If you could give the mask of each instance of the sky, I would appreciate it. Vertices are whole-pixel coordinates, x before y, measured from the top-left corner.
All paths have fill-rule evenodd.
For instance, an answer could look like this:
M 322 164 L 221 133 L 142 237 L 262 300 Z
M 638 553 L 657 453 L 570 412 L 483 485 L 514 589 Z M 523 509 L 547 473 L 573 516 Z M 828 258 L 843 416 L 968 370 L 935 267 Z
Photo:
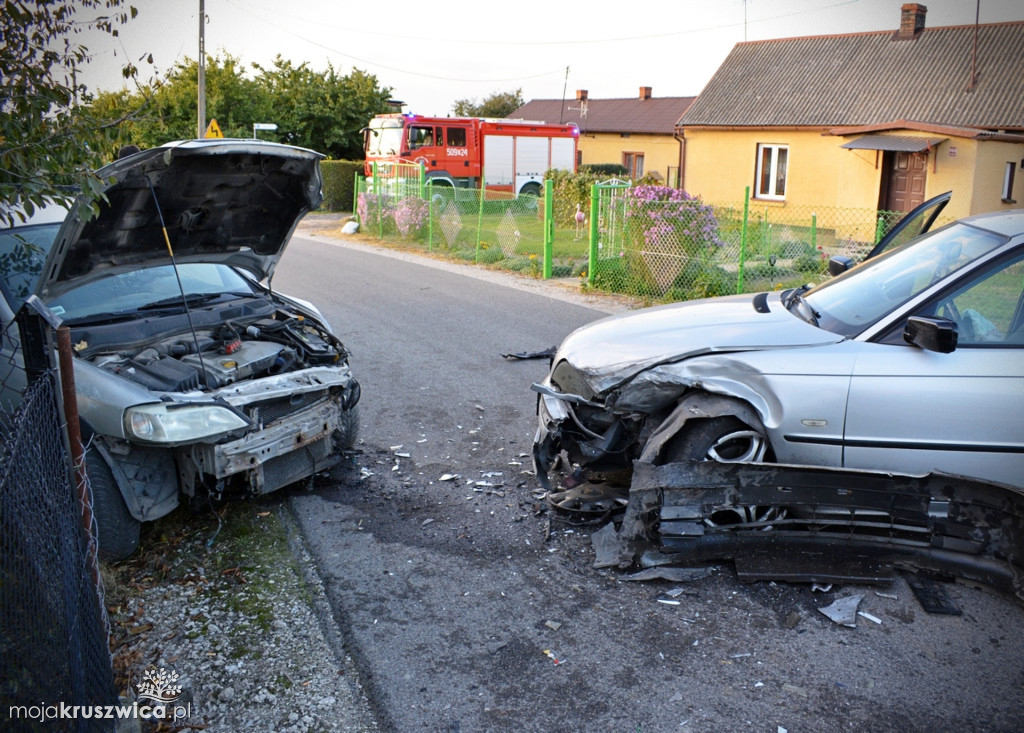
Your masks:
M 252 63 L 270 65 L 276 55 L 322 72 L 330 62 L 343 76 L 356 68 L 373 75 L 410 113 L 448 116 L 457 100 L 482 101 L 493 93 L 521 90 L 523 99 L 575 99 L 577 89 L 587 89 L 591 99 L 633 98 L 642 86 L 650 86 L 654 97 L 697 96 L 736 43 L 799 36 L 897 30 L 903 0 L 636 0 L 632 2 L 534 2 L 393 0 L 360 3 L 332 0 L 205 0 L 205 46 L 207 55 L 233 55 L 247 67 Z M 92 91 L 114 91 L 126 85 L 119 70 L 126 60 L 137 64 L 141 81 L 162 77 L 179 62 L 199 57 L 199 0 L 124 0 L 138 9 L 138 16 L 122 28 L 118 39 L 99 34 L 84 39 L 93 57 L 82 78 Z M 1024 20 L 1024 4 L 1018 0 L 922 0 L 927 9 L 926 27 L 973 24 L 980 1 L 980 23 Z M 150 53 L 154 64 L 144 63 Z

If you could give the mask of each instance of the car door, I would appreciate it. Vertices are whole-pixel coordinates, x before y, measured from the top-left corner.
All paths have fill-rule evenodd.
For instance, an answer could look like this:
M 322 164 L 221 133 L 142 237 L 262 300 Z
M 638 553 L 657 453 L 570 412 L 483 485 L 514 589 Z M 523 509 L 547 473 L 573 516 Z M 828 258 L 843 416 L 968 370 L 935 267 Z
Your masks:
M 895 225 L 869 253 L 864 259 L 869 259 L 898 246 L 929 231 L 942 211 L 946 206 L 951 198 L 952 192 L 946 192 L 924 202 L 912 210 Z
M 935 469 L 1024 487 L 1024 252 L 1017 252 L 929 300 L 911 314 L 949 320 L 957 327 L 958 343 L 951 353 L 938 353 L 905 343 L 902 334 L 907 318 L 901 318 L 875 342 L 866 344 L 854 366 L 848 403 L 844 445 L 844 465 L 853 468 L 879 469 L 910 473 L 927 473 Z

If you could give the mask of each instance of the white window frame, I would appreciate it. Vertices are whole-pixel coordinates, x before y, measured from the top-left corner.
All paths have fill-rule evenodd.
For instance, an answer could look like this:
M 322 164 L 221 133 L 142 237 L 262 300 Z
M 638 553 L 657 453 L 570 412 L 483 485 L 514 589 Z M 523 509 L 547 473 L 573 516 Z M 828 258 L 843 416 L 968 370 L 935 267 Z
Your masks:
M 1007 162 L 1005 167 L 1003 180 L 1001 202 L 1011 204 L 1016 202 L 1013 198 L 1013 191 L 1016 166 L 1016 162 Z
M 755 198 L 781 201 L 785 199 L 787 185 L 789 161 L 789 146 L 784 144 L 774 144 L 758 143 L 756 153 Z M 767 190 L 762 190 L 761 182 L 763 177 L 764 155 L 764 151 L 770 151 L 769 159 L 768 182 Z M 780 151 L 785 151 L 781 184 L 782 192 L 777 191 L 777 185 L 779 181 L 779 165 Z

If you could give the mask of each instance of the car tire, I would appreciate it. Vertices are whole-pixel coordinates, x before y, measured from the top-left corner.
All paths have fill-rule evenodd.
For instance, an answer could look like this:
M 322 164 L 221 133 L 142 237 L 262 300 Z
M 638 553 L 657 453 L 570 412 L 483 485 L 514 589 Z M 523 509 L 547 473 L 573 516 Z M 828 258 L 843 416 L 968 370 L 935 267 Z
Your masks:
M 760 431 L 752 428 L 734 416 L 726 416 L 707 419 L 698 419 L 686 425 L 666 446 L 661 463 L 670 463 L 680 461 L 692 461 L 715 460 L 722 462 L 763 462 L 769 447 L 766 437 Z
M 91 489 L 93 513 L 97 534 L 98 551 L 101 558 L 108 560 L 122 560 L 128 557 L 138 548 L 141 522 L 131 515 L 109 467 L 104 459 L 94 447 L 86 451 L 86 469 Z
M 765 435 L 732 415 L 708 419 L 698 419 L 686 425 L 682 431 L 669 442 L 663 453 L 663 464 L 682 461 L 763 462 L 769 453 L 769 445 Z M 708 527 L 725 527 L 756 524 L 767 530 L 771 528 L 773 522 L 787 516 L 787 509 L 771 506 L 738 505 L 718 510 L 703 520 Z
M 340 433 L 341 432 L 343 436 L 339 444 L 339 449 L 343 451 L 352 450 L 358 441 L 360 428 L 359 411 L 358 403 L 349 409 L 342 412 Z

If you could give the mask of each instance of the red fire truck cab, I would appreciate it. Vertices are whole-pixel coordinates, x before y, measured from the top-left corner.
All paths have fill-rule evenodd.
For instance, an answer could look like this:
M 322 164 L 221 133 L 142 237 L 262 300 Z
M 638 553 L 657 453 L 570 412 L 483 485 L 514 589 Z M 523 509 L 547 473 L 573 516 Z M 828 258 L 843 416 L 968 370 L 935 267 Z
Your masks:
M 426 178 L 434 184 L 462 188 L 480 188 L 523 194 L 540 195 L 545 173 L 548 169 L 576 170 L 578 131 L 577 126 L 508 119 L 426 117 L 406 114 L 387 114 L 374 117 L 365 130 L 365 175 L 372 178 L 374 162 L 379 166 L 398 163 L 424 164 Z

